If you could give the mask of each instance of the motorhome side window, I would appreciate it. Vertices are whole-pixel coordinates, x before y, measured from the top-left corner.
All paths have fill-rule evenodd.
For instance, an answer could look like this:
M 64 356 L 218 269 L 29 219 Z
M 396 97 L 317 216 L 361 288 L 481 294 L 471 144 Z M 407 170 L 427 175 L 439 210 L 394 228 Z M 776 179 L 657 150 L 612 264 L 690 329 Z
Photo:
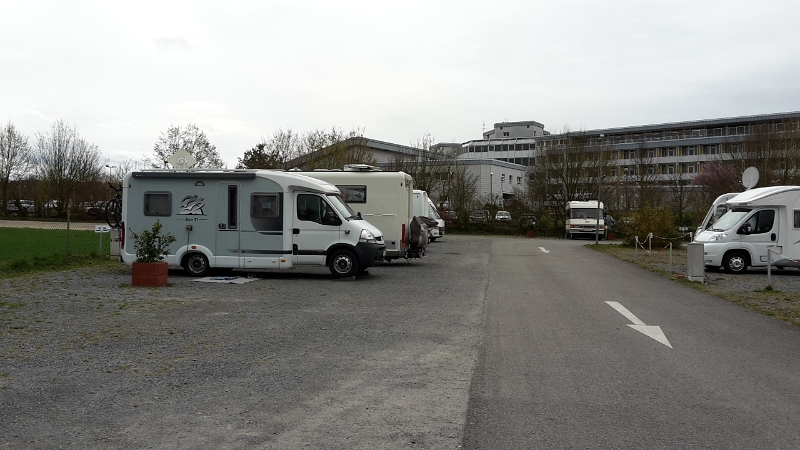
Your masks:
M 771 231 L 773 226 L 775 213 L 775 210 L 761 210 L 752 215 L 745 223 L 750 225 L 751 233 L 754 234 L 766 233 Z
M 795 210 L 793 211 L 794 219 L 794 227 L 795 229 L 800 228 L 800 210 Z
M 297 198 L 297 216 L 299 220 L 306 221 L 310 221 L 318 223 L 322 223 L 322 220 L 327 212 L 332 210 L 330 206 L 320 197 L 316 195 L 306 194 L 300 194 Z
M 260 218 L 277 218 L 280 214 L 279 194 L 255 193 L 251 195 L 251 217 Z
M 171 193 L 167 192 L 144 192 L 144 216 L 171 216 Z
M 343 200 L 347 203 L 367 203 L 367 189 L 365 185 L 337 185 L 341 192 L 341 196 Z

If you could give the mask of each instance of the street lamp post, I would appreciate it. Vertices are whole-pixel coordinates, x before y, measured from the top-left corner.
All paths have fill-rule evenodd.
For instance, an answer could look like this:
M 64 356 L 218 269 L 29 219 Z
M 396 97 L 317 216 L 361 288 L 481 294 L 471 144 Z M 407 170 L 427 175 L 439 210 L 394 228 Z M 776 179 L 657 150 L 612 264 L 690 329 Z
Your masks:
M 494 204 L 493 191 L 493 174 L 494 173 L 490 172 L 490 198 L 491 204 Z
M 112 168 L 116 168 L 117 166 L 110 165 L 106 164 L 105 167 L 109 169 L 109 173 L 108 177 L 109 183 L 111 180 L 111 170 Z
M 599 241 L 600 227 L 599 223 L 601 212 L 602 186 L 602 157 L 603 147 L 602 149 L 604 135 L 600 133 L 599 137 L 600 143 L 600 147 L 598 153 L 598 187 L 597 210 L 596 224 L 595 241 L 596 245 Z

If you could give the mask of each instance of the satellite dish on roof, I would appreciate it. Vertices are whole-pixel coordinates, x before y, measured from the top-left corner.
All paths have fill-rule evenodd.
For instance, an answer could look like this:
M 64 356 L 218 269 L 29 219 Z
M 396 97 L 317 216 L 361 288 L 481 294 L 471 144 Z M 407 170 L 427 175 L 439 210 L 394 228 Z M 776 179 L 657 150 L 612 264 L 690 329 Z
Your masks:
M 746 169 L 743 173 L 742 178 L 742 183 L 747 191 L 752 188 L 757 184 L 759 178 L 759 173 L 757 168 L 751 166 Z

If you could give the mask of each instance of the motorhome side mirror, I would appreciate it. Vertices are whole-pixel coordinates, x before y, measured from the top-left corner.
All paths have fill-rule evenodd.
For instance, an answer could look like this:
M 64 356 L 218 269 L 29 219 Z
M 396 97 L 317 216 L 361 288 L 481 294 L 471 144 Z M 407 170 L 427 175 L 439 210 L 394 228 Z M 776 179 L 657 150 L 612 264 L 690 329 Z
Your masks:
M 743 234 L 748 235 L 752 233 L 752 229 L 749 223 L 746 223 L 742 225 L 739 230 L 739 234 Z

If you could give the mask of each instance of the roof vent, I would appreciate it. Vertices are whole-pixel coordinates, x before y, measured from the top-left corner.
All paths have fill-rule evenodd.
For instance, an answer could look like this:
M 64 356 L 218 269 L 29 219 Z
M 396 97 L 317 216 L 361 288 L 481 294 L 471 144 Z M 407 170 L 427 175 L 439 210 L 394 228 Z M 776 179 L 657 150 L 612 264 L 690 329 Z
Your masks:
M 349 164 L 344 166 L 344 171 L 358 171 L 362 172 L 377 171 L 381 171 L 381 169 L 377 167 L 366 164 Z

